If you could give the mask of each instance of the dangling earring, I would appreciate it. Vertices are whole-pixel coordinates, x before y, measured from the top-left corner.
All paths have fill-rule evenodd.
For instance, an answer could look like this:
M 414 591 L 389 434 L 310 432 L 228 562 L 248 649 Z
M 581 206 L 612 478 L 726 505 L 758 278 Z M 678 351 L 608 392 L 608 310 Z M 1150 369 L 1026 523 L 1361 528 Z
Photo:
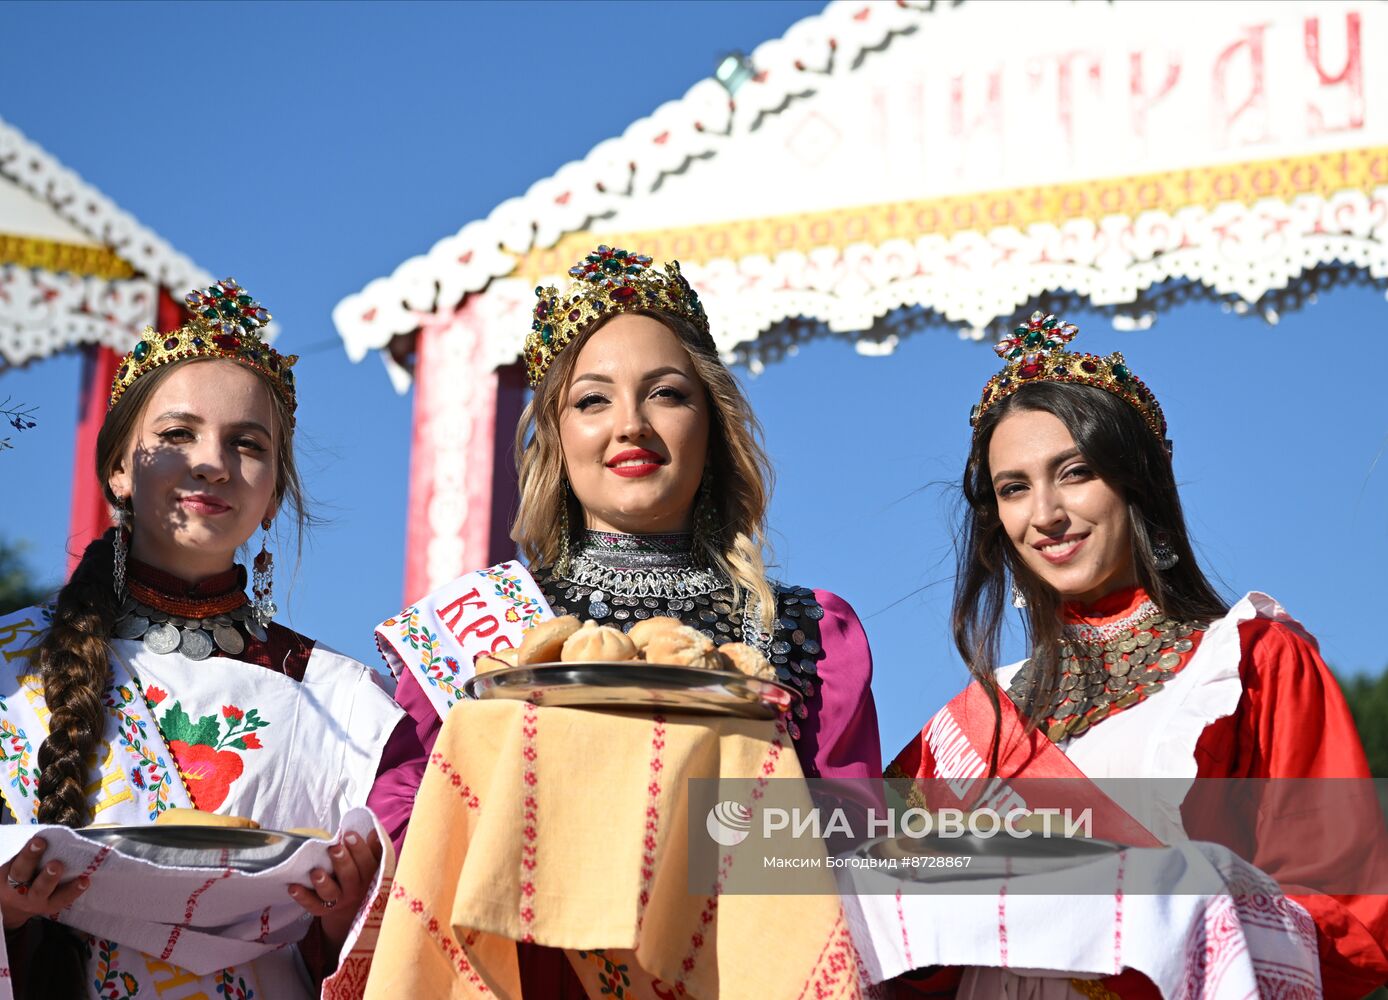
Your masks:
M 701 563 L 708 564 L 708 553 L 719 551 L 721 547 L 719 543 L 720 528 L 717 509 L 714 501 L 710 482 L 712 474 L 706 471 L 701 483 L 695 509 L 692 545 L 696 557 Z
M 1025 595 L 1019 587 L 1014 579 L 1011 584 L 1011 602 L 1014 607 L 1020 609 L 1025 609 L 1027 606 L 1027 601 Z
M 1158 532 L 1152 549 L 1153 565 L 1160 571 L 1167 571 L 1173 568 L 1179 560 L 1179 556 L 1171 547 L 1168 534 L 1164 532 Z
M 273 576 L 273 555 L 268 549 L 268 532 L 272 522 L 270 518 L 262 520 L 262 548 L 253 561 L 253 598 L 254 616 L 263 631 L 277 613 L 278 609 L 272 598 Z
M 115 597 L 119 601 L 125 597 L 126 577 L 126 567 L 128 544 L 126 537 L 127 528 L 132 516 L 126 505 L 126 498 L 119 497 L 115 509 L 115 534 L 113 542 L 114 567 L 113 576 L 113 586 Z
M 561 493 L 559 519 L 559 535 L 558 554 L 554 570 L 556 575 L 566 579 L 571 569 L 571 528 L 569 514 L 569 487 L 566 479 L 561 479 Z

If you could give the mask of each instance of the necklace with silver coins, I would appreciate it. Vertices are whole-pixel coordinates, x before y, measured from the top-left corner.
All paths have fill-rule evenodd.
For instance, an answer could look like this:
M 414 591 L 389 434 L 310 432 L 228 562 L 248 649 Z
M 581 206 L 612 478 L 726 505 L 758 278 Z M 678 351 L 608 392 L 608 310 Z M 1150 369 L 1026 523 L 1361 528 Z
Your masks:
M 639 621 L 659 616 L 673 617 L 709 637 L 717 645 L 740 640 L 758 649 L 771 661 L 779 681 L 800 691 L 806 700 L 813 696 L 823 652 L 818 624 L 825 614 L 810 589 L 773 585 L 777 601 L 777 614 L 771 631 L 762 630 L 759 607 L 754 600 L 735 601 L 730 582 L 716 571 L 695 565 L 691 534 L 635 535 L 587 531 L 577 539 L 569 570 L 562 578 L 546 566 L 531 571 L 556 616 L 571 614 L 628 631 Z M 795 718 L 806 719 L 808 712 L 803 702 L 796 702 Z M 786 719 L 792 738 L 800 738 L 794 718 Z
M 1052 743 L 1079 737 L 1103 720 L 1156 694 L 1184 666 L 1195 643 L 1190 637 L 1207 626 L 1180 622 L 1163 614 L 1149 601 L 1124 619 L 1106 626 L 1066 625 L 1059 651 L 1061 674 L 1058 688 L 1052 697 L 1043 727 Z M 1017 672 L 1006 693 L 1028 715 L 1035 679 L 1030 663 Z
M 146 649 L 160 655 L 178 652 L 192 660 L 203 660 L 215 651 L 234 656 L 244 651 L 247 636 L 263 643 L 267 638 L 267 632 L 254 607 L 242 591 L 207 599 L 166 599 L 173 610 L 157 607 L 156 603 L 165 603 L 152 588 L 144 587 L 132 581 L 129 585 L 130 594 L 125 598 L 112 630 L 116 638 L 142 641 Z

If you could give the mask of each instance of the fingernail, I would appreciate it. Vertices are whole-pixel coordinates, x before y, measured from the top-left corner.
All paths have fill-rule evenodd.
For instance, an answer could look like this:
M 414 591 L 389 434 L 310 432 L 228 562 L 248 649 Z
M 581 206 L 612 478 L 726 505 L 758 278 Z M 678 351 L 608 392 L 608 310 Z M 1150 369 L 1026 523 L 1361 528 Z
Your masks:
M 316 882 L 322 882 L 326 879 L 326 875 L 320 871 L 315 871 L 312 875 L 313 880 Z
M 48 874 L 56 876 L 56 875 L 60 874 L 60 867 L 55 863 L 46 866 L 45 870 Z
M 30 843 L 30 850 L 36 853 L 40 853 L 44 850 L 46 845 L 41 842 L 34 841 Z
M 346 856 L 346 849 L 340 846 L 330 849 L 330 853 L 335 857 L 340 858 Z
M 85 891 L 90 886 L 90 881 L 88 877 L 84 875 L 79 877 L 77 881 L 79 890 Z
M 354 845 L 360 842 L 360 838 L 354 833 L 348 833 L 344 838 L 347 843 Z

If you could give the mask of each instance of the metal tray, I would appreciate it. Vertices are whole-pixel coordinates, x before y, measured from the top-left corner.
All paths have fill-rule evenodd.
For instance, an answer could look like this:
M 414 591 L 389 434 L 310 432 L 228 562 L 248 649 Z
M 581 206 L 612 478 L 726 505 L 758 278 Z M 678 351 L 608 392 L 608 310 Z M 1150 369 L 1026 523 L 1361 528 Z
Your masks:
M 269 830 L 175 825 L 171 824 L 82 828 L 75 831 L 86 839 L 110 847 L 124 855 L 167 867 L 232 869 L 252 873 L 272 868 L 287 859 L 310 838 L 295 834 Z
M 635 661 L 539 664 L 504 669 L 475 675 L 463 684 L 465 694 L 476 700 L 502 699 L 528 701 L 539 706 L 667 711 L 682 714 L 701 714 L 769 719 L 790 710 L 801 695 L 789 687 L 776 682 L 757 679 L 735 671 L 716 671 Z
M 991 837 L 980 837 L 969 832 L 959 837 L 942 837 L 936 834 L 919 837 L 882 838 L 860 845 L 853 853 L 859 856 L 898 862 L 897 877 L 909 881 L 924 882 L 1003 878 L 1042 874 L 1080 866 L 1106 855 L 1126 849 L 1126 845 L 1110 841 L 1090 838 L 1033 835 L 1025 838 L 1013 837 L 1001 832 Z M 929 867 L 932 858 L 947 863 L 954 858 L 970 858 L 967 867 Z

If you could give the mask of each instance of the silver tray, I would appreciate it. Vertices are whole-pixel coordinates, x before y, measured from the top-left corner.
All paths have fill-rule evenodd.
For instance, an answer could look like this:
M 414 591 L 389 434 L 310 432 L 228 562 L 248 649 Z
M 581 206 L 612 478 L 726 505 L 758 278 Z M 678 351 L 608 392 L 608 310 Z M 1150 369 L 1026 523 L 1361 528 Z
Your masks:
M 270 830 L 172 825 L 139 825 L 76 829 L 85 839 L 110 847 L 124 855 L 167 867 L 232 869 L 252 873 L 272 868 L 287 859 L 310 838 L 299 835 Z
M 801 695 L 779 682 L 756 679 L 736 671 L 716 671 L 635 661 L 537 664 L 476 674 L 462 685 L 469 698 L 481 700 L 499 699 L 528 701 L 539 706 L 667 711 L 682 714 L 701 714 L 770 719 L 790 710 Z
M 1091 838 L 1032 835 L 1023 839 L 1000 832 L 992 837 L 980 837 L 969 832 L 959 837 L 942 837 L 936 834 L 919 837 L 882 838 L 860 845 L 853 853 L 858 856 L 898 862 L 895 876 L 907 881 L 925 882 L 988 879 L 1044 874 L 1079 866 L 1125 849 L 1127 845 Z M 930 867 L 932 859 L 948 864 L 955 858 L 969 858 L 968 866 Z

